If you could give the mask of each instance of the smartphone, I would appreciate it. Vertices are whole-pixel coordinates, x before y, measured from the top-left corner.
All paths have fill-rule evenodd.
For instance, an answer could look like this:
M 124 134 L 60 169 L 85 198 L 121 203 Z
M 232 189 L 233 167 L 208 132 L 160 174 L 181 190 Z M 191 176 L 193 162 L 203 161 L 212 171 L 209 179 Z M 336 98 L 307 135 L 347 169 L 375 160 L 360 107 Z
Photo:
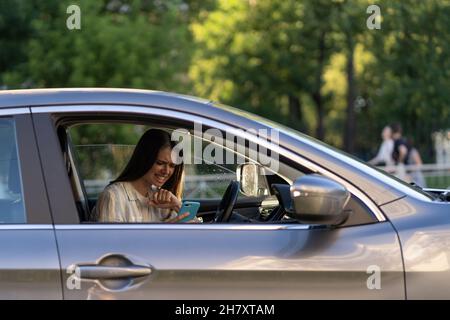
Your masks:
M 191 201 L 184 201 L 180 210 L 178 213 L 178 215 L 183 214 L 187 212 L 189 212 L 189 216 L 186 217 L 179 221 L 180 222 L 186 222 L 191 220 L 196 217 L 196 215 L 200 206 L 200 204 L 199 202 Z

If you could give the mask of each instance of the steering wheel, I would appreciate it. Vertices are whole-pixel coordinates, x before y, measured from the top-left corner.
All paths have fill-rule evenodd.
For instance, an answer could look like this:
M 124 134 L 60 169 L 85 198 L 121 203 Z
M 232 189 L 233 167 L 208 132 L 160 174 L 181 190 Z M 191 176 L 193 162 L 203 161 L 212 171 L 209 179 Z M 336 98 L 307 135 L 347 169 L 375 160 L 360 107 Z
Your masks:
M 234 206 L 237 200 L 240 186 L 240 183 L 237 181 L 231 181 L 227 188 L 219 205 L 216 211 L 214 222 L 227 222 L 230 220 Z

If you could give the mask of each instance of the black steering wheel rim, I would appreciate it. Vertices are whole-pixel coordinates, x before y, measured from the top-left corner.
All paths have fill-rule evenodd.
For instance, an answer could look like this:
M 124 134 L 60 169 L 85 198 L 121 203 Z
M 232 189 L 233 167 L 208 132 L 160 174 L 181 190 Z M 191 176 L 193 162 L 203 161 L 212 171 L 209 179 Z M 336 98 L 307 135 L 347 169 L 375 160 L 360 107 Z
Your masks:
M 227 188 L 216 211 L 214 222 L 228 222 L 231 217 L 233 209 L 237 200 L 240 186 L 240 183 L 237 181 L 231 181 Z

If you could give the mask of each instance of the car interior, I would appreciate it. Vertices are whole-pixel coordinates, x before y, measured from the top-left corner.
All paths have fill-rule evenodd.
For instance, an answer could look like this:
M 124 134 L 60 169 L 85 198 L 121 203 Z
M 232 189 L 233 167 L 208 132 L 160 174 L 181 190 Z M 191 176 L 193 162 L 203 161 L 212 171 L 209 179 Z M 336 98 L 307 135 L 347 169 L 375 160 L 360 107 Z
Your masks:
M 21 195 L 21 182 L 20 175 L 18 166 L 18 162 L 17 158 L 12 156 L 13 154 L 17 154 L 15 148 L 11 151 L 11 156 L 8 162 L 9 162 L 9 166 L 7 182 L 7 188 L 6 193 L 10 195 L 18 195 L 16 196 L 11 196 L 4 198 L 0 198 L 0 223 L 23 223 L 23 216 L 24 208 L 23 199 Z
M 240 182 L 236 178 L 230 181 L 225 191 L 220 198 L 211 199 L 185 198 L 183 200 L 197 201 L 201 204 L 197 216 L 202 217 L 204 223 L 268 223 L 272 224 L 283 223 L 301 223 L 294 218 L 292 202 L 290 192 L 290 184 L 285 178 L 278 174 L 269 174 L 264 176 L 267 187 L 266 195 L 260 196 L 246 196 L 243 192 Z M 71 184 L 76 205 L 79 215 L 80 223 L 98 223 L 93 213 L 97 197 L 88 196 L 79 168 L 79 161 L 69 131 L 74 124 L 80 124 L 80 120 L 60 123 L 57 129 L 66 168 Z M 346 208 L 352 213 L 342 226 L 372 223 L 376 221 L 366 206 L 353 195 Z M 296 169 L 299 175 L 309 173 L 307 169 L 303 168 L 303 172 Z M 109 122 L 102 118 L 101 123 Z M 285 163 L 289 163 L 290 159 L 285 159 Z M 82 123 L 93 123 L 88 121 Z

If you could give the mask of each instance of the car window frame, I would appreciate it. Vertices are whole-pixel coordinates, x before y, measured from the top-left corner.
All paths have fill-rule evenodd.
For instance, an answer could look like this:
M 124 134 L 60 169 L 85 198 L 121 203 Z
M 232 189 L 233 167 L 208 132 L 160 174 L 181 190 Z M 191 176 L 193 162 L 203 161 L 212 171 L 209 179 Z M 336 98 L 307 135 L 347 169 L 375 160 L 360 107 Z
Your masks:
M 200 119 L 203 123 L 208 122 L 210 127 L 228 130 L 238 130 L 239 128 L 220 122 L 216 119 L 203 118 L 188 112 L 174 111 L 160 107 L 146 106 L 100 104 L 53 106 L 32 107 L 33 118 L 41 122 L 46 127 L 41 129 L 54 132 L 52 140 L 57 140 L 56 129 L 57 121 L 65 118 L 78 116 L 82 117 L 99 115 L 106 116 L 110 115 L 118 119 L 122 118 L 139 116 L 154 117 L 165 117 L 174 123 L 178 121 L 181 123 L 190 122 L 194 122 Z M 371 199 L 355 186 L 337 175 L 316 163 L 310 161 L 291 151 L 272 144 L 266 140 L 264 141 L 245 133 L 245 137 L 255 141 L 259 144 L 274 147 L 276 151 L 298 164 L 304 166 L 313 172 L 315 172 L 331 178 L 347 187 L 350 192 L 365 203 L 371 213 L 375 218 L 377 222 L 383 222 L 387 220 L 383 213 Z M 71 200 L 70 210 L 65 210 L 65 217 L 59 217 L 61 210 L 54 220 L 56 224 L 75 224 L 80 225 L 74 199 Z M 64 168 L 61 150 L 58 141 L 53 141 L 47 145 L 47 152 L 42 153 L 49 155 L 58 151 L 57 161 L 55 158 L 52 164 L 60 167 L 57 171 L 62 173 Z M 65 196 L 61 198 L 49 195 L 52 200 L 60 203 L 55 205 L 55 208 L 62 207 L 61 202 L 63 198 L 68 199 L 67 195 L 73 196 L 67 174 L 60 181 L 65 185 L 60 190 L 62 193 L 65 189 Z M 196 224 L 191 224 L 193 228 L 197 228 Z M 41 127 L 36 122 L 35 127 Z

